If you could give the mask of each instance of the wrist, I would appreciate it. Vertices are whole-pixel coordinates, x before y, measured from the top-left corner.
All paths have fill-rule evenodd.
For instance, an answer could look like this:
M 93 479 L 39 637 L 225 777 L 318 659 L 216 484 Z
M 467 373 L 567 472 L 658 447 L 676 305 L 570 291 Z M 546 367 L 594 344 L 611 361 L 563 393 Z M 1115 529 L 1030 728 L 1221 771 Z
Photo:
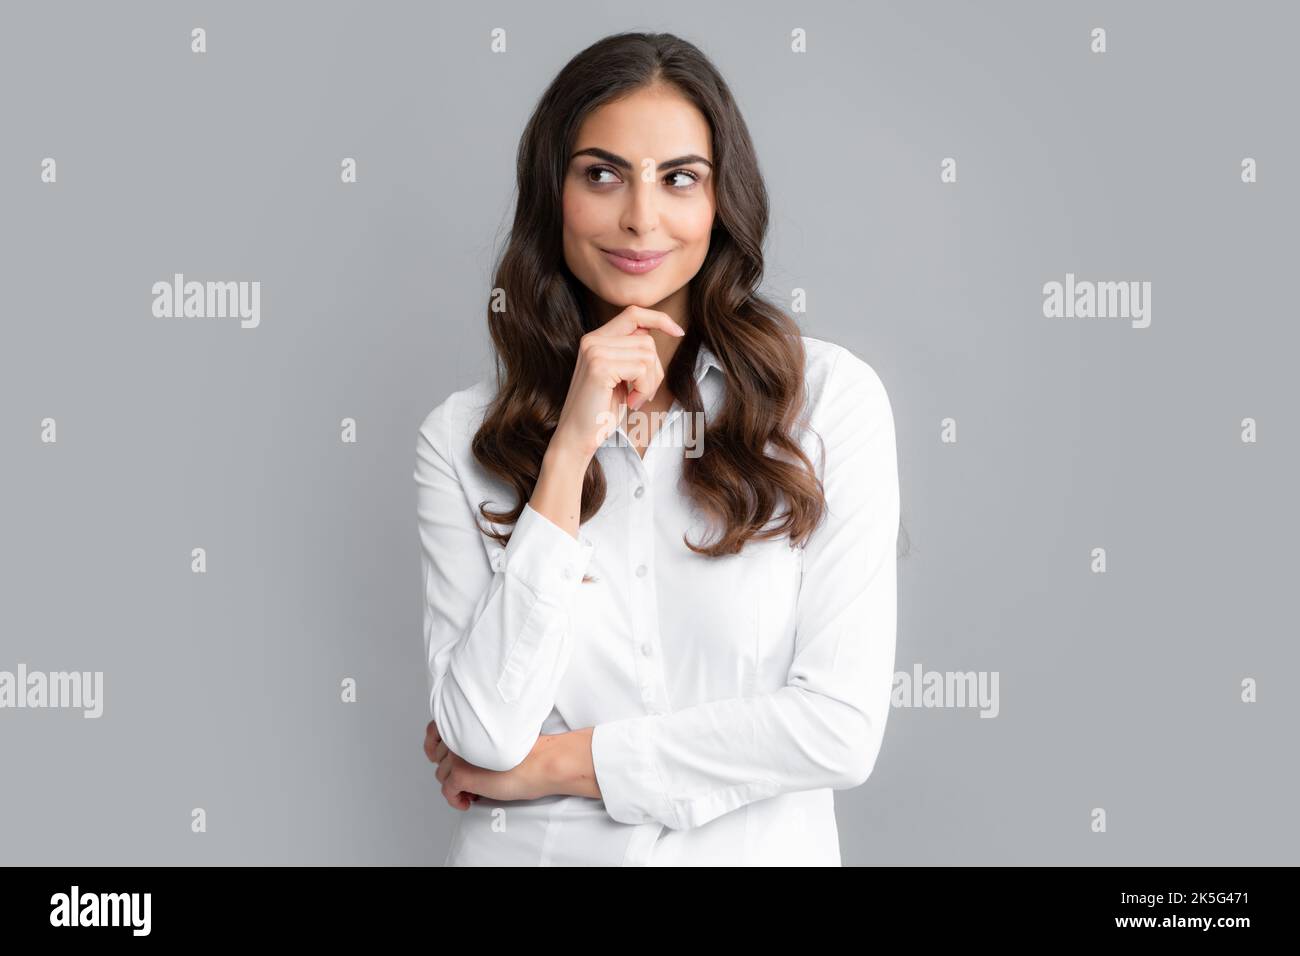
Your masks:
M 533 752 L 544 788 L 551 794 L 600 797 L 599 789 L 596 785 L 591 756 L 591 735 L 593 728 L 584 728 L 579 730 L 550 735 L 541 736 Z
M 549 480 L 557 481 L 566 487 L 575 484 L 581 488 L 590 460 L 569 450 L 552 448 L 545 452 L 539 474 L 538 486 Z

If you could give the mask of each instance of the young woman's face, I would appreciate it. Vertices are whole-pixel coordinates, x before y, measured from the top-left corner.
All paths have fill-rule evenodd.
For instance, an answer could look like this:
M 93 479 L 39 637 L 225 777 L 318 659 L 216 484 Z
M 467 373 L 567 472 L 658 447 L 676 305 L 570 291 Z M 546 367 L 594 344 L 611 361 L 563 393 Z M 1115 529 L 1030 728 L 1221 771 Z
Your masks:
M 631 304 L 651 308 L 682 288 L 699 271 L 708 250 L 715 212 L 710 129 L 705 118 L 694 105 L 670 88 L 658 87 L 637 92 L 592 112 L 580 127 L 563 186 L 563 245 L 566 262 L 576 277 L 600 299 L 619 310 Z M 612 253 L 619 250 L 641 254 L 663 253 L 638 265 Z

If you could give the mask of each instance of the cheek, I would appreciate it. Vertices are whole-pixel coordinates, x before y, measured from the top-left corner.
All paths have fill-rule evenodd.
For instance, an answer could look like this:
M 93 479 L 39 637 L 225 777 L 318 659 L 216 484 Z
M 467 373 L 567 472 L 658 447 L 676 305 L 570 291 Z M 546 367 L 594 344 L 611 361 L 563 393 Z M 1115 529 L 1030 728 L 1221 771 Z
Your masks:
M 562 214 L 563 218 L 562 241 L 564 255 L 568 267 L 583 282 L 589 284 L 592 280 L 591 252 L 588 246 L 588 241 L 599 234 L 600 230 L 593 221 L 593 211 L 590 204 L 572 190 L 566 189 L 562 196 Z
M 562 212 L 566 234 L 575 238 L 584 238 L 598 235 L 605 228 L 600 204 L 591 202 L 589 197 L 574 189 L 565 188 L 562 199 Z
M 674 232 L 678 241 L 682 243 L 689 254 L 684 258 L 692 267 L 697 268 L 703 261 L 708 251 L 714 217 L 712 208 L 702 203 L 698 209 L 683 210 L 674 225 Z

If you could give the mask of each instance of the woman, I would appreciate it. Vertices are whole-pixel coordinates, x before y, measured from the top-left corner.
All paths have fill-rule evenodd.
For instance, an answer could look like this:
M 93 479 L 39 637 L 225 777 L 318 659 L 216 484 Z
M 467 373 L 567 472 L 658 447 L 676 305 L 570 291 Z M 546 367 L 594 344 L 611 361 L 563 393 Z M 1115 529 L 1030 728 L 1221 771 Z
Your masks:
M 899 497 L 892 410 L 885 389 L 871 366 L 838 345 L 801 335 L 797 323 L 758 295 L 768 202 L 749 134 L 724 81 L 697 48 L 673 35 L 632 33 L 603 38 L 569 62 L 540 100 L 519 145 L 516 221 L 497 271 L 488 323 L 498 360 L 496 377 L 449 395 L 419 429 L 416 471 L 431 715 L 425 746 L 449 803 L 461 812 L 446 861 L 448 865 L 550 865 L 841 864 L 831 791 L 861 785 L 874 766 L 888 715 L 894 658 Z

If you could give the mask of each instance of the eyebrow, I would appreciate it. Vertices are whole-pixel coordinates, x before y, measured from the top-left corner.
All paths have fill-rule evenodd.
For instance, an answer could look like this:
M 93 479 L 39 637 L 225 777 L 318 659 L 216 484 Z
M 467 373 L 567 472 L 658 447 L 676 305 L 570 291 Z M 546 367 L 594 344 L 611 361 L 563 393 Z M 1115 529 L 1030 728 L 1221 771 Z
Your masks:
M 601 159 L 623 170 L 632 171 L 632 165 L 628 160 L 618 155 L 597 147 L 592 147 L 575 152 L 571 158 L 586 155 L 591 155 Z M 712 169 L 712 162 L 696 154 L 689 154 L 657 164 L 657 170 L 665 170 L 693 163 L 700 163 Z

